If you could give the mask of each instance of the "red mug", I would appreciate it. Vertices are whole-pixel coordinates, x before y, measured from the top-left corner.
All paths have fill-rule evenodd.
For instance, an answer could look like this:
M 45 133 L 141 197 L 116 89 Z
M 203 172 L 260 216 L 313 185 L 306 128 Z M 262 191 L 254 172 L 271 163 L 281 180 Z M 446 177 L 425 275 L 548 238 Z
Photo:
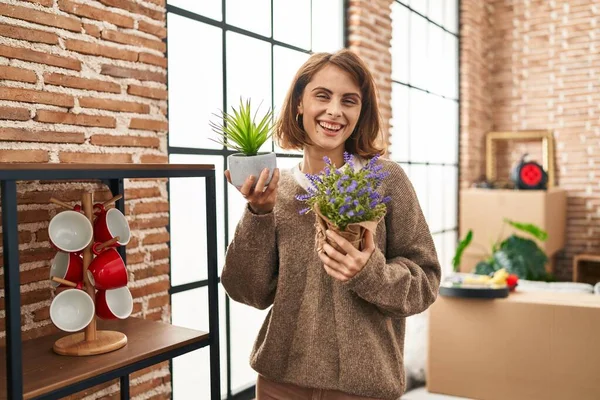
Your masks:
M 112 247 L 124 246 L 129 243 L 131 236 L 130 228 L 126 218 L 118 209 L 114 208 L 106 210 L 102 203 L 96 203 L 94 207 L 96 218 L 94 224 L 94 232 L 95 240 L 102 242 L 106 242 L 118 236 L 119 240 Z
M 79 282 L 83 281 L 83 262 L 81 256 L 76 253 L 68 253 L 58 251 L 52 262 L 50 270 L 50 278 L 53 276 L 73 282 Z M 65 285 L 52 281 L 51 280 L 52 287 L 64 287 Z
M 96 314 L 99 318 L 106 319 L 125 319 L 131 315 L 133 308 L 133 299 L 131 293 L 128 288 L 125 286 L 120 288 L 109 290 L 98 290 L 95 296 L 95 304 Z
M 96 256 L 91 262 L 88 268 L 87 275 L 90 282 L 96 289 L 103 290 L 116 289 L 127 285 L 128 279 L 127 271 L 125 263 L 116 249 L 112 247 L 108 247 L 100 251 L 96 249 L 102 243 L 94 243 L 92 250 Z

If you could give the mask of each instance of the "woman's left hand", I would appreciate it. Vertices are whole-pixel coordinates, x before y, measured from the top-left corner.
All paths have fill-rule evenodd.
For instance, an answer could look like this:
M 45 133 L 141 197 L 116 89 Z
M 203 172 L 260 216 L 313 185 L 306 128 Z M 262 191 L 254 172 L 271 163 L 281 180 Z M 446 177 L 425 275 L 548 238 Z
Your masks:
M 361 252 L 353 246 L 350 242 L 331 230 L 327 230 L 328 237 L 336 242 L 346 253 L 346 256 L 327 243 L 323 245 L 323 251 L 319 253 L 319 257 L 322 261 L 327 274 L 340 281 L 345 282 L 352 278 L 363 269 L 375 248 L 374 239 L 372 232 L 366 231 L 364 237 L 364 247 Z

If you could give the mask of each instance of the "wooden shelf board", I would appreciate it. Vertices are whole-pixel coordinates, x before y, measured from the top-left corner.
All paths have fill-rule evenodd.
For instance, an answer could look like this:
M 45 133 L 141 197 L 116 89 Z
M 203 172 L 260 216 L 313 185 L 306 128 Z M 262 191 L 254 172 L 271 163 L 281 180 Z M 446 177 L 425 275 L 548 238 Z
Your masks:
M 98 329 L 119 331 L 127 335 L 128 342 L 126 346 L 116 351 L 100 355 L 88 356 L 64 356 L 56 354 L 52 349 L 56 340 L 69 334 L 65 332 L 55 335 L 51 335 L 23 342 L 23 385 L 24 399 L 29 399 L 64 387 L 84 380 L 187 345 L 200 342 L 208 339 L 208 333 L 174 326 L 165 323 L 133 318 L 129 318 L 122 321 L 98 321 Z M 0 348 L 0 399 L 6 399 L 6 348 Z
M 0 170 L 13 171 L 33 170 L 56 171 L 85 170 L 123 170 L 132 171 L 155 170 L 170 171 L 193 170 L 214 170 L 214 166 L 210 164 L 158 164 L 148 163 L 140 164 L 134 163 L 112 164 L 96 164 L 74 163 L 4 163 L 0 168 Z

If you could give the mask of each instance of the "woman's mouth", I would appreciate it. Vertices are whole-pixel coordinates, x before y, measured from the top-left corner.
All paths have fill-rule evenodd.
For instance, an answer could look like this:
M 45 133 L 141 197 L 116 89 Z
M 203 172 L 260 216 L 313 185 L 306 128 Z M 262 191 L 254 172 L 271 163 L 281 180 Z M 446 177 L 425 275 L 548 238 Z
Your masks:
M 334 136 L 345 126 L 340 124 L 323 121 L 318 121 L 318 124 L 322 129 L 325 134 L 329 136 Z

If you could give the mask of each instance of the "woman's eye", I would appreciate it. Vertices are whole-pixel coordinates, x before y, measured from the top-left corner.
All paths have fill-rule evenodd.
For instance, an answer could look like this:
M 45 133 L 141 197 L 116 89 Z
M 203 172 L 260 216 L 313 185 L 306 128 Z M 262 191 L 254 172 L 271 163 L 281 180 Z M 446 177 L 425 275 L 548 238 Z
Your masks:
M 326 99 L 329 97 L 326 94 L 322 93 L 319 94 L 318 93 L 316 97 L 320 99 Z
M 357 104 L 357 102 L 355 100 L 351 99 L 348 99 L 344 100 L 345 103 L 353 105 Z

